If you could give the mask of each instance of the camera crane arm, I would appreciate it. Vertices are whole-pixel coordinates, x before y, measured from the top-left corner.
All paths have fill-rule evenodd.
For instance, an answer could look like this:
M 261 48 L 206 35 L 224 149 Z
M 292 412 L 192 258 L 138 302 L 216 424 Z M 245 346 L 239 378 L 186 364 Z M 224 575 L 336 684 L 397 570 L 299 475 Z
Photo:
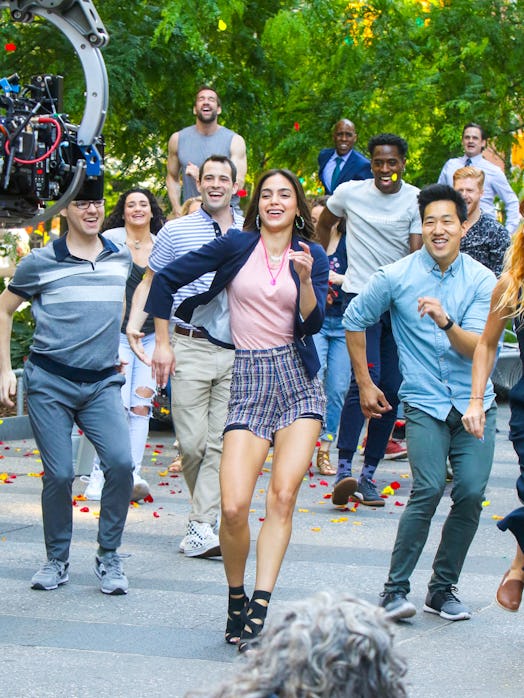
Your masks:
M 34 225 L 55 215 L 71 201 L 81 186 L 85 176 L 99 176 L 102 171 L 102 161 L 95 144 L 102 131 L 107 112 L 108 100 L 108 80 L 105 66 L 100 49 L 107 44 L 109 38 L 104 26 L 91 0 L 0 0 L 0 8 L 10 9 L 13 22 L 30 22 L 37 16 L 47 20 L 64 33 L 71 43 L 81 62 L 86 82 L 86 99 L 83 118 L 78 128 L 77 143 L 84 157 L 84 161 L 78 159 L 74 176 L 69 186 L 58 201 L 42 213 L 25 222 L 26 225 Z

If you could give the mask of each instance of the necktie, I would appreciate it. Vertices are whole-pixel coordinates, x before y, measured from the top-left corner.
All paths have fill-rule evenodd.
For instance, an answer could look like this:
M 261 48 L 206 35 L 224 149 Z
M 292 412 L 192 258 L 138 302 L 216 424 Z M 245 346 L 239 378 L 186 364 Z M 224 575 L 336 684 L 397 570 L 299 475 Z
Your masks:
M 465 162 L 465 166 L 468 167 L 466 166 L 470 166 L 472 165 L 472 161 L 471 158 L 468 157 Z
M 331 191 L 333 192 L 336 187 L 340 173 L 341 169 L 341 164 L 343 160 L 343 158 L 339 156 L 337 156 L 335 162 L 335 166 L 332 177 L 331 182 Z

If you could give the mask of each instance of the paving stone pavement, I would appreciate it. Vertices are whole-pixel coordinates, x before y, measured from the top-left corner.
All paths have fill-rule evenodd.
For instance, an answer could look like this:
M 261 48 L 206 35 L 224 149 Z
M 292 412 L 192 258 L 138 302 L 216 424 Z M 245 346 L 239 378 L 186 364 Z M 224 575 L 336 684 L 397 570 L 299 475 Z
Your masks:
M 78 501 L 74 513 L 74 530 L 69 583 L 52 592 L 31 591 L 29 580 L 45 557 L 40 512 L 41 466 L 33 441 L 0 442 L 0 609 L 1 695 L 5 698 L 150 697 L 182 698 L 190 690 L 204 690 L 237 671 L 242 661 L 235 649 L 222 641 L 226 615 L 226 584 L 221 560 L 188 559 L 178 552 L 189 508 L 187 491 L 182 477 L 169 476 L 166 469 L 173 455 L 173 434 L 156 431 L 150 437 L 142 474 L 150 482 L 154 501 L 130 508 L 122 551 L 131 589 L 127 596 L 109 597 L 100 593 L 93 571 L 98 503 Z M 437 511 L 426 549 L 413 576 L 411 598 L 419 611 L 413 620 L 398 626 L 397 643 L 408 660 L 409 695 L 417 698 L 520 697 L 524 696 L 520 674 L 524 644 L 524 630 L 520 616 L 500 609 L 494 601 L 495 590 L 513 555 L 513 536 L 499 532 L 493 517 L 502 516 L 518 504 L 514 486 L 518 471 L 516 457 L 507 438 L 508 406 L 499 406 L 496 458 L 478 531 L 460 581 L 460 597 L 475 611 L 472 620 L 452 623 L 422 612 L 432 559 L 450 501 L 447 493 Z M 376 603 L 386 575 L 398 520 L 408 497 L 411 482 L 407 460 L 382 462 L 376 476 L 379 490 L 396 480 L 401 486 L 381 510 L 359 506 L 356 511 L 335 510 L 328 498 L 333 480 L 313 472 L 306 477 L 299 496 L 292 539 L 272 601 L 272 608 L 328 588 L 352 593 Z M 259 478 L 251 509 L 251 534 L 254 541 L 264 514 L 264 501 L 271 465 L 269 460 Z M 251 590 L 254 579 L 254 545 L 248 565 L 247 588 Z M 85 486 L 76 478 L 74 492 L 81 495 Z

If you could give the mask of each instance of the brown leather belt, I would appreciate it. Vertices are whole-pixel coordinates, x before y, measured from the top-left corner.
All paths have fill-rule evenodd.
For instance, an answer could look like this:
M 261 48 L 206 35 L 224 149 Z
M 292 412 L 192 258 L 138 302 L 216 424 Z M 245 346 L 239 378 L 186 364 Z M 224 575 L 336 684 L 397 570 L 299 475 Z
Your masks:
M 175 325 L 174 332 L 181 335 L 199 339 L 202 338 L 206 338 L 206 335 L 202 332 L 196 329 L 192 329 L 190 330 L 180 326 Z

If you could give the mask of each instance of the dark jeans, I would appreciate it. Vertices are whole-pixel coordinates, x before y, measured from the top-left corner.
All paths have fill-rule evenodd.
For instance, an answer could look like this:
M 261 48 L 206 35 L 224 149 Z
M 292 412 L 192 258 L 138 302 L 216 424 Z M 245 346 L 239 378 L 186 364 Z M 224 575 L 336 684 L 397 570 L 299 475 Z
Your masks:
M 398 392 L 402 379 L 398 364 L 397 347 L 392 333 L 390 315 L 388 311 L 381 316 L 380 321 L 366 330 L 366 349 L 369 372 L 374 383 L 381 389 L 393 409 L 378 419 L 369 419 L 365 455 L 365 462 L 377 463 L 383 456 L 396 418 L 398 403 Z M 341 415 L 338 442 L 337 446 L 340 451 L 355 452 L 365 419 L 360 406 L 359 390 L 352 370 L 350 387 L 345 400 Z M 357 294 L 349 294 L 351 301 Z
M 483 442 L 466 432 L 461 421 L 461 414 L 453 407 L 444 421 L 440 421 L 419 409 L 404 403 L 406 418 L 406 432 L 409 460 L 413 478 L 412 489 L 408 503 L 400 519 L 385 590 L 409 592 L 410 588 L 409 579 L 418 561 L 427 539 L 432 518 L 442 497 L 446 483 L 446 463 L 448 456 L 453 470 L 453 484 L 451 494 L 452 505 L 442 529 L 441 539 L 433 564 L 433 574 L 428 586 L 430 592 L 445 589 L 457 583 L 468 550 L 478 527 L 484 493 L 491 469 L 493 459 L 496 423 L 496 408 L 495 403 L 486 413 L 486 422 Z

